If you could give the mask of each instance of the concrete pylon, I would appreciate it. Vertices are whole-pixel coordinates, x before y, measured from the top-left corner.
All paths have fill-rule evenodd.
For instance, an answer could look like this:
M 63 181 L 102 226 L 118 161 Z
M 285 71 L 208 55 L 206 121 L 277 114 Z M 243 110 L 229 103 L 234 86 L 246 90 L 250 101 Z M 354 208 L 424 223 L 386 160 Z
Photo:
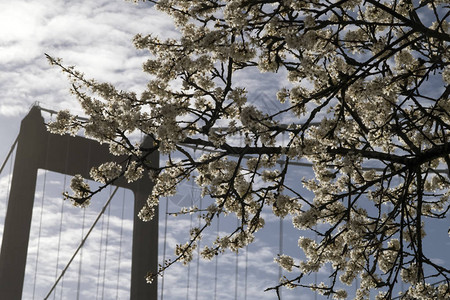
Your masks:
M 21 299 L 22 295 L 26 261 L 37 175 L 38 168 L 69 175 L 81 174 L 84 178 L 89 178 L 90 167 L 97 166 L 106 161 L 122 162 L 126 158 L 110 155 L 107 145 L 102 145 L 95 141 L 81 137 L 64 136 L 52 134 L 47 131 L 39 107 L 35 105 L 22 121 L 18 140 L 9 200 L 5 221 L 0 258 L 0 299 L 17 300 Z M 129 184 L 123 179 L 118 180 L 114 185 L 130 189 L 134 194 L 134 218 L 130 299 L 157 300 L 157 283 L 147 284 L 145 278 L 147 272 L 157 273 L 158 265 L 158 214 L 149 222 L 144 222 L 136 217 L 151 191 L 153 184 L 146 175 L 140 180 Z M 159 154 L 155 152 L 148 157 L 156 168 L 159 163 Z

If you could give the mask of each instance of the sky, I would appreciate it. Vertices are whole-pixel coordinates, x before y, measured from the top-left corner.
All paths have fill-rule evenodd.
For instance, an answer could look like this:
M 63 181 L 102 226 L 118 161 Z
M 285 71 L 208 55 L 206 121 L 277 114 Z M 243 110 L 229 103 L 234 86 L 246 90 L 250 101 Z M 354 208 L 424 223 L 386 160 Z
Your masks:
M 89 77 L 112 83 L 122 89 L 140 93 L 149 77 L 140 70 L 147 53 L 135 49 L 131 42 L 134 35 L 152 33 L 167 37 L 176 37 L 177 33 L 170 18 L 154 10 L 148 2 L 136 4 L 120 0 L 73 1 L 25 0 L 8 1 L 0 0 L 0 105 L 0 162 L 2 163 L 19 131 L 21 121 L 35 103 L 52 110 L 70 109 L 75 114 L 82 112 L 76 100 L 69 92 L 69 82 L 61 71 L 49 65 L 43 53 L 62 58 L 66 65 L 75 65 Z M 168 271 L 164 279 L 164 291 L 159 279 L 159 295 L 166 299 L 234 299 L 237 293 L 239 299 L 275 299 L 275 293 L 263 291 L 277 282 L 279 270 L 272 258 L 280 251 L 301 259 L 302 255 L 296 244 L 300 233 L 291 228 L 288 220 L 283 221 L 283 239 L 280 247 L 280 224 L 278 220 L 266 216 L 267 228 L 258 234 L 255 243 L 237 257 L 230 252 L 210 262 L 197 262 L 196 257 L 190 267 L 176 265 Z M 48 291 L 55 278 L 78 244 L 79 239 L 93 221 L 112 191 L 106 191 L 97 197 L 89 209 L 82 211 L 62 201 L 61 194 L 70 179 L 63 175 L 40 170 L 36 189 L 35 206 L 24 290 L 27 299 L 40 298 Z M 130 251 L 132 226 L 131 192 L 120 189 L 115 197 L 109 213 L 102 218 L 82 253 L 84 261 L 75 260 L 62 284 L 56 288 L 55 299 L 75 299 L 74 289 L 80 285 L 79 296 L 83 299 L 126 299 L 129 286 Z M 192 201 L 199 204 L 199 191 L 188 184 L 179 189 L 185 192 L 168 201 L 168 207 L 163 200 L 160 210 L 160 225 L 159 262 L 166 248 L 166 258 L 173 257 L 175 243 L 183 241 L 187 229 L 198 221 L 189 217 L 174 219 L 170 218 L 165 229 L 165 213 L 187 205 Z M 244 80 L 250 92 L 249 97 L 271 106 L 266 94 L 283 84 L 256 73 Z M 8 162 L 0 177 L 0 235 L 2 231 L 12 163 Z M 217 231 L 205 238 L 205 242 L 212 242 L 215 233 L 230 229 L 234 221 L 225 218 L 211 227 Z M 303 291 L 283 291 L 283 299 L 315 299 L 313 294 Z M 450 258 L 443 249 L 435 250 L 434 256 L 444 262 Z M 310 176 L 305 169 L 295 172 L 296 176 Z M 318 280 L 326 280 L 327 270 L 322 270 Z M 60 252 L 54 247 L 60 243 Z M 65 212 L 61 220 L 61 209 Z M 84 219 L 84 228 L 80 223 Z

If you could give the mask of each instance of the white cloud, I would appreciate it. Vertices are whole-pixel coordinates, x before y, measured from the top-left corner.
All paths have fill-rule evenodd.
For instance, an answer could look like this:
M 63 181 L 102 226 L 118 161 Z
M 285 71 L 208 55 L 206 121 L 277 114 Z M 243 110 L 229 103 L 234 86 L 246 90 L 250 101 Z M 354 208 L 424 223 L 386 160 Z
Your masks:
M 0 87 L 4 92 L 0 97 L 0 116 L 23 116 L 31 104 L 38 101 L 53 108 L 60 109 L 77 106 L 76 101 L 68 92 L 68 81 L 57 69 L 49 66 L 44 57 L 44 53 L 63 58 L 66 64 L 75 65 L 89 77 L 96 78 L 101 81 L 111 81 L 122 89 L 142 90 L 145 86 L 146 75 L 140 70 L 146 53 L 137 51 L 132 44 L 132 38 L 137 32 L 147 33 L 151 31 L 166 36 L 175 36 L 176 34 L 169 18 L 161 16 L 147 2 L 136 5 L 122 1 L 44 1 L 18 1 L 0 3 L 0 65 L 2 69 L 0 76 Z

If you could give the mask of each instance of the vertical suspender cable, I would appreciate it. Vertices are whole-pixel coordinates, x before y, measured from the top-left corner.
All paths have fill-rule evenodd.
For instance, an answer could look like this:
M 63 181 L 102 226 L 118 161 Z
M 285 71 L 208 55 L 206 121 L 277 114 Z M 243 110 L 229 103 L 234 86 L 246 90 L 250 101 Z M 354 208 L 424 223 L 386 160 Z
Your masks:
M 65 201 L 62 201 L 61 203 L 60 216 L 60 220 L 58 234 L 57 256 L 57 258 L 55 272 L 55 281 L 57 278 L 58 274 L 59 262 L 60 258 L 61 242 L 62 228 L 63 224 L 64 208 Z M 66 189 L 67 179 L 67 175 L 64 175 L 63 186 L 64 191 Z M 63 282 L 62 280 L 61 287 L 61 292 L 60 299 L 62 299 L 63 289 Z M 53 295 L 54 295 L 53 299 L 56 299 L 56 291 Z
M 119 289 L 120 269 L 121 262 L 122 248 L 123 227 L 124 220 L 125 200 L 125 189 L 123 189 L 122 201 L 121 220 L 120 236 L 119 243 L 119 249 L 118 266 L 117 273 L 116 292 L 116 300 L 119 299 Z
M 190 276 L 191 264 L 188 264 L 187 280 L 186 293 L 186 300 L 189 300 L 190 280 Z M 194 205 L 194 199 L 193 184 L 193 180 L 191 183 L 191 190 L 190 201 L 191 199 L 190 207 L 192 208 Z M 190 230 L 192 229 L 193 225 L 193 214 L 190 214 L 190 227 L 189 225 Z M 194 147 L 194 157 L 195 155 L 195 151 L 196 149 Z M 195 157 L 194 158 L 195 160 Z
M 76 299 L 78 300 L 80 299 L 81 281 L 82 266 L 83 252 L 83 248 L 81 248 L 80 255 L 78 270 L 78 277 L 77 288 Z M 83 211 L 82 224 L 81 241 L 83 241 L 85 225 L 86 208 L 82 208 Z
M 237 300 L 238 294 L 238 282 L 239 264 L 239 256 L 238 251 L 236 251 L 235 260 L 235 300 Z M 239 146 L 242 147 L 242 132 L 240 132 L 240 135 Z M 239 223 L 239 219 L 236 214 L 237 225 L 236 229 L 237 228 L 242 224 Z M 241 217 L 244 218 L 244 216 Z M 244 230 L 244 228 L 241 229 Z
M 63 223 L 64 211 L 64 207 L 65 201 L 61 201 L 60 219 L 58 239 L 57 254 L 57 259 L 55 271 L 55 281 L 56 281 L 58 274 L 59 263 L 60 257 L 61 243 L 61 239 Z M 69 157 L 69 146 L 70 139 L 67 139 L 66 155 L 65 162 L 64 173 L 65 173 L 63 181 L 63 190 L 64 192 L 67 186 L 67 173 Z M 61 283 L 60 291 L 61 289 L 61 291 L 59 299 L 63 299 L 63 292 L 64 278 Z M 56 299 L 56 292 L 52 295 L 54 295 L 53 299 Z
M 190 276 L 191 264 L 188 264 L 187 278 L 186 293 L 186 300 L 189 300 L 190 281 Z M 190 223 L 189 228 L 192 229 L 193 219 L 193 214 L 191 214 L 190 217 Z M 193 205 L 193 198 L 191 197 L 191 208 Z M 192 197 L 192 192 L 191 190 L 191 195 Z
M 198 300 L 199 285 L 200 263 L 200 246 L 201 242 L 199 239 L 197 247 L 197 261 L 196 280 L 196 284 L 195 299 Z M 201 225 L 201 220 L 200 215 L 201 217 L 202 201 L 202 197 L 199 197 L 199 206 L 198 208 L 200 212 L 198 223 L 198 226 L 200 229 Z M 191 187 L 191 196 L 193 202 L 194 200 L 194 180 L 192 180 Z M 194 160 L 195 158 L 195 148 L 194 150 Z
M 104 298 L 105 288 L 106 272 L 107 264 L 108 246 L 109 232 L 110 214 L 110 206 L 108 206 L 108 210 L 106 230 L 105 247 L 104 263 L 103 264 L 104 268 L 102 284 L 102 295 L 101 299 L 106 299 Z M 110 190 L 112 187 L 113 186 L 110 186 Z M 111 194 L 111 189 L 110 191 L 110 196 Z
M 280 217 L 279 224 L 279 252 L 278 250 L 280 256 L 281 255 L 283 254 L 283 219 L 284 218 Z M 281 265 L 279 265 L 278 270 L 278 277 L 280 281 L 282 277 L 283 276 L 282 272 L 282 268 Z M 282 138 L 281 145 L 283 149 L 284 147 L 284 133 L 282 133 Z M 279 290 L 279 296 L 281 300 L 282 294 L 282 289 Z M 284 165 L 284 163 L 280 163 L 280 169 L 283 169 Z M 282 162 L 286 161 L 283 159 L 281 159 Z
M 239 299 L 238 298 L 238 280 L 239 262 L 239 257 L 238 250 L 235 255 L 235 300 Z M 239 220 L 237 217 L 237 226 L 239 226 Z
M 350 206 L 350 205 L 352 201 L 351 197 L 352 189 L 351 180 L 351 176 L 349 175 L 348 181 L 349 179 L 348 186 L 348 200 L 349 206 L 348 208 L 351 213 Z M 358 284 L 359 284 L 358 281 L 357 275 L 355 278 L 355 299 L 357 296 L 357 291 L 359 287 Z M 317 233 L 316 231 L 316 235 L 317 237 Z
M 102 260 L 102 255 L 103 237 L 104 229 L 105 221 L 105 220 L 106 219 L 102 218 L 102 225 L 100 239 L 99 253 L 99 257 L 97 271 L 97 286 L 96 295 L 96 299 L 99 299 L 100 285 L 101 264 Z
M 280 218 L 279 225 L 279 251 L 278 251 L 281 256 L 283 253 L 283 220 L 284 219 Z M 282 269 L 280 265 L 279 268 L 279 279 L 281 279 L 283 275 L 282 274 Z
M 165 264 L 166 258 L 167 237 L 167 233 L 168 215 L 168 210 L 169 200 L 167 196 L 166 198 L 165 216 L 164 227 L 164 232 L 163 251 L 163 264 Z M 161 295 L 160 299 L 163 300 L 164 298 L 164 283 L 165 277 L 164 274 L 161 280 Z
M 43 186 L 41 203 L 40 212 L 39 222 L 38 237 L 37 249 L 36 258 L 36 263 L 34 272 L 33 293 L 33 300 L 34 300 L 35 296 L 36 288 L 37 274 L 39 261 L 40 247 L 40 241 L 42 229 L 42 222 L 43 216 L 44 202 L 46 190 L 46 185 L 47 171 L 45 168 L 44 172 Z M 44 166 L 47 167 L 49 157 L 48 156 L 48 150 L 45 156 Z M 48 136 L 47 139 L 47 149 L 50 145 L 50 136 Z
M 314 283 L 317 288 L 317 283 L 318 279 L 317 272 L 314 272 Z M 315 227 L 316 230 L 315 235 L 315 240 L 316 244 L 318 242 L 317 227 L 316 225 Z M 318 291 L 316 289 L 314 292 L 314 299 L 317 300 L 318 295 Z
M 33 293 L 33 300 L 35 297 L 36 288 L 37 274 L 39 261 L 40 247 L 40 242 L 42 226 L 43 212 L 44 202 L 46 187 L 46 180 L 47 172 L 48 171 L 44 170 L 44 174 L 43 187 L 41 200 L 40 213 L 39 219 L 38 234 L 37 247 L 36 260 L 34 272 Z
M 219 255 L 216 255 L 215 265 L 215 269 L 214 286 L 214 300 L 217 300 L 217 292 L 218 274 L 218 267 Z M 217 236 L 219 236 L 220 228 L 220 218 L 218 214 L 217 216 Z
M 200 266 L 200 240 L 198 241 L 197 250 L 197 268 L 196 273 L 196 286 L 195 299 L 198 300 L 199 282 L 199 278 L 200 270 L 199 272 Z M 200 211 L 202 208 L 202 199 L 200 196 L 199 209 Z M 199 218 L 199 228 L 201 224 L 201 218 Z
M 79 265 L 78 270 L 78 277 L 77 288 L 76 299 L 79 300 L 80 294 L 81 282 L 82 264 L 83 252 L 83 248 L 81 248 L 80 255 Z M 84 232 L 85 226 L 85 216 L 86 212 L 85 208 L 82 208 L 83 211 L 82 226 L 81 241 L 83 241 Z M 89 170 L 91 153 L 91 149 L 89 145 L 87 163 L 86 168 L 88 172 Z
M 247 244 L 246 248 L 245 261 L 245 273 L 244 290 L 244 300 L 247 300 L 247 295 L 248 277 L 248 250 L 249 246 Z

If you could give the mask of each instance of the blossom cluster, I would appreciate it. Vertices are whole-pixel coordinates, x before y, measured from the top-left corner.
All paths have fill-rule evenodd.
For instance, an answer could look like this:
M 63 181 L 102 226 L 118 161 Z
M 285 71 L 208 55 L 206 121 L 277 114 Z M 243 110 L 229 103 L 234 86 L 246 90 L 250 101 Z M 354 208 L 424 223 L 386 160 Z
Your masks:
M 70 184 L 70 188 L 71 188 L 73 192 L 73 196 L 69 197 L 68 193 L 65 193 L 65 196 L 71 199 L 73 204 L 76 206 L 79 206 L 84 207 L 89 205 L 90 201 L 90 196 L 91 196 L 89 184 L 83 180 L 82 176 L 78 175 L 75 175 L 72 179 Z M 78 199 L 82 199 L 85 201 L 80 202 L 75 200 Z
M 318 1 L 168 0 L 152 0 L 156 8 L 172 16 L 180 37 L 165 39 L 151 34 L 134 36 L 136 48 L 148 50 L 150 57 L 142 66 L 151 77 L 142 95 L 117 90 L 113 85 L 86 79 L 83 74 L 55 59 L 50 62 L 61 67 L 73 81 L 73 91 L 89 118 L 85 121 L 79 120 L 66 111 L 60 112 L 49 128 L 52 132 L 75 134 L 82 127 L 86 135 L 110 146 L 111 154 L 129 156 L 127 167 L 110 163 L 94 168 L 90 175 L 106 185 L 119 175 L 131 182 L 144 178 L 146 171 L 154 183 L 153 191 L 138 216 L 146 221 L 152 218 L 161 198 L 175 195 L 180 184 L 187 180 L 195 181 L 208 205 L 206 211 L 192 207 L 181 210 L 177 215 L 189 213 L 198 214 L 203 224 L 189 234 L 189 241 L 176 246 L 176 259 L 162 268 L 169 267 L 174 261 L 191 262 L 198 241 L 219 214 L 234 215 L 240 223 L 236 230 L 222 235 L 200 251 L 205 260 L 228 250 L 236 252 L 255 240 L 254 233 L 266 225 L 262 214 L 268 209 L 278 218 L 291 219 L 295 229 L 315 231 L 320 238 L 316 242 L 301 234 L 298 244 L 307 257 L 303 260 L 281 254 L 274 259 L 285 269 L 302 275 L 280 281 L 287 288 L 308 286 L 301 282 L 303 275 L 318 272 L 326 263 L 333 268 L 331 283 L 309 287 L 319 292 L 339 299 L 348 297 L 347 291 L 338 289 L 338 281 L 349 286 L 360 280 L 355 299 L 367 299 L 372 289 L 380 289 L 377 299 L 389 299 L 401 280 L 409 285 L 404 297 L 429 298 L 448 297 L 448 285 L 433 286 L 428 283 L 434 278 L 450 281 L 450 270 L 432 262 L 422 248 L 429 219 L 445 219 L 450 203 L 448 167 L 450 123 L 450 35 L 445 1 L 342 1 L 338 4 Z M 253 88 L 240 79 L 257 70 L 277 78 L 280 87 L 269 96 L 284 108 L 273 111 L 249 100 Z M 152 136 L 155 142 L 144 150 L 129 140 L 133 131 Z M 310 166 L 312 177 L 292 180 L 293 162 Z M 74 197 L 89 198 L 89 188 L 79 176 L 73 179 Z M 157 151 L 169 157 L 165 166 L 153 167 L 145 155 Z M 195 156 L 188 146 L 202 148 L 202 155 Z

